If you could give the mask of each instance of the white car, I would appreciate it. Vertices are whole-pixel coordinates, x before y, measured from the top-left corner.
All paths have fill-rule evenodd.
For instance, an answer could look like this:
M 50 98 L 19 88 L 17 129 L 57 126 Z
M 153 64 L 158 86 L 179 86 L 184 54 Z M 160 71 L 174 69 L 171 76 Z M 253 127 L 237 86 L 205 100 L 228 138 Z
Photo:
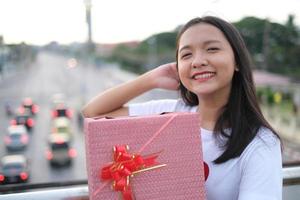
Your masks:
M 27 130 L 25 126 L 23 125 L 12 125 L 8 127 L 7 135 L 6 133 L 4 137 L 4 142 L 6 147 L 8 151 L 21 150 L 25 149 L 27 146 L 29 142 L 29 135 Z

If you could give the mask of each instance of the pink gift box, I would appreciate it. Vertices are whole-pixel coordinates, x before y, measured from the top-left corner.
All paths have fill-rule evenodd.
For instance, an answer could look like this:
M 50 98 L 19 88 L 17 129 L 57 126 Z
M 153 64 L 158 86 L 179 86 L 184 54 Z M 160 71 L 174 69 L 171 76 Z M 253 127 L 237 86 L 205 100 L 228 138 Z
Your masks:
M 165 164 L 167 166 L 139 173 L 130 179 L 130 185 L 134 199 L 140 200 L 159 199 L 173 200 L 178 199 L 192 199 L 205 200 L 204 177 L 199 121 L 199 116 L 195 113 L 171 113 L 161 115 L 152 115 L 140 117 L 126 117 L 110 119 L 104 118 L 97 119 L 90 118 L 86 118 L 84 127 L 85 135 L 89 197 L 91 200 L 98 199 L 119 199 L 121 193 L 112 189 L 112 181 L 100 180 L 100 172 L 102 168 L 113 161 L 113 147 L 117 145 L 129 145 L 130 149 L 127 151 L 132 154 L 138 153 L 142 156 L 160 152 L 156 160 L 160 164 Z

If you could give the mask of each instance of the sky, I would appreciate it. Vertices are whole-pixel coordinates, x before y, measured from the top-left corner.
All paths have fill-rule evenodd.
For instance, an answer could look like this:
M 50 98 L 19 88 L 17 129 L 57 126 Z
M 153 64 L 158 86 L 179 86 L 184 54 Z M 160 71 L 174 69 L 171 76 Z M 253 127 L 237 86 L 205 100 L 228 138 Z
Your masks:
M 184 23 L 193 18 L 199 16 L 212 15 L 220 17 L 230 22 L 234 22 L 239 20 L 246 16 L 253 16 L 261 18 L 268 18 L 272 21 L 280 23 L 285 23 L 289 14 L 294 14 L 297 26 L 300 27 L 300 0 L 191 0 L 91 0 L 92 4 L 92 18 L 93 40 L 97 43 L 114 43 L 139 40 L 145 39 L 153 34 L 173 30 L 179 25 Z M 83 42 L 87 40 L 87 28 L 85 14 L 85 0 L 0 0 L 0 35 L 2 35 L 6 44 L 24 42 L 28 44 L 44 45 L 52 41 L 57 41 L 58 43 L 67 44 L 74 42 Z

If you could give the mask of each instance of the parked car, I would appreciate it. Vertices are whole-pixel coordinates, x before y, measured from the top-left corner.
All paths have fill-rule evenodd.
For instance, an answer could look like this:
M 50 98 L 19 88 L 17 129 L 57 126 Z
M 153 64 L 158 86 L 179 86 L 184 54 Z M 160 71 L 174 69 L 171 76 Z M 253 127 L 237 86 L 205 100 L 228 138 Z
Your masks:
M 67 166 L 71 164 L 74 157 L 76 157 L 77 153 L 75 149 L 70 147 L 70 138 L 63 134 L 50 134 L 49 137 L 49 148 L 46 152 L 46 156 L 47 160 L 49 160 L 51 166 Z
M 33 114 L 33 116 L 37 114 L 39 110 L 39 106 L 36 104 L 34 104 L 31 98 L 27 97 L 28 98 L 23 99 L 22 104 L 21 106 L 25 109 L 29 111 L 32 116 Z
M 4 156 L 1 160 L 0 179 L 0 183 L 3 184 L 14 183 L 27 182 L 29 178 L 29 168 L 28 161 L 26 157 L 22 155 L 6 155 L 8 156 Z
M 23 112 L 25 113 L 18 113 L 15 117 L 15 118 L 11 120 L 10 124 L 13 125 L 23 125 L 28 129 L 26 130 L 31 131 L 34 126 L 35 123 L 34 120 L 28 112 Z
M 26 127 L 23 125 L 12 125 L 8 127 L 8 130 L 4 137 L 4 142 L 6 147 L 8 151 L 21 150 L 25 149 L 27 147 L 29 140 L 29 136 Z

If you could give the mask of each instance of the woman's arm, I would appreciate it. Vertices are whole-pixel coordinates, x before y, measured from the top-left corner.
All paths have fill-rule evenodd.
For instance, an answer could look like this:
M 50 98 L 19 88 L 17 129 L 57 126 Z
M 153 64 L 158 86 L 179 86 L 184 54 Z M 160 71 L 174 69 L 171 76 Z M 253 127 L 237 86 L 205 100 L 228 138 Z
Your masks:
M 160 88 L 172 90 L 176 90 L 178 86 L 179 81 L 175 63 L 167 63 L 169 64 L 162 65 L 157 68 L 146 73 L 142 75 L 131 81 L 122 84 L 107 90 L 100 94 L 95 97 L 82 108 L 82 114 L 86 117 L 91 117 L 107 115 L 114 117 L 117 116 L 124 116 L 128 115 L 128 108 L 124 106 L 127 102 L 140 95 L 152 89 L 156 88 Z

